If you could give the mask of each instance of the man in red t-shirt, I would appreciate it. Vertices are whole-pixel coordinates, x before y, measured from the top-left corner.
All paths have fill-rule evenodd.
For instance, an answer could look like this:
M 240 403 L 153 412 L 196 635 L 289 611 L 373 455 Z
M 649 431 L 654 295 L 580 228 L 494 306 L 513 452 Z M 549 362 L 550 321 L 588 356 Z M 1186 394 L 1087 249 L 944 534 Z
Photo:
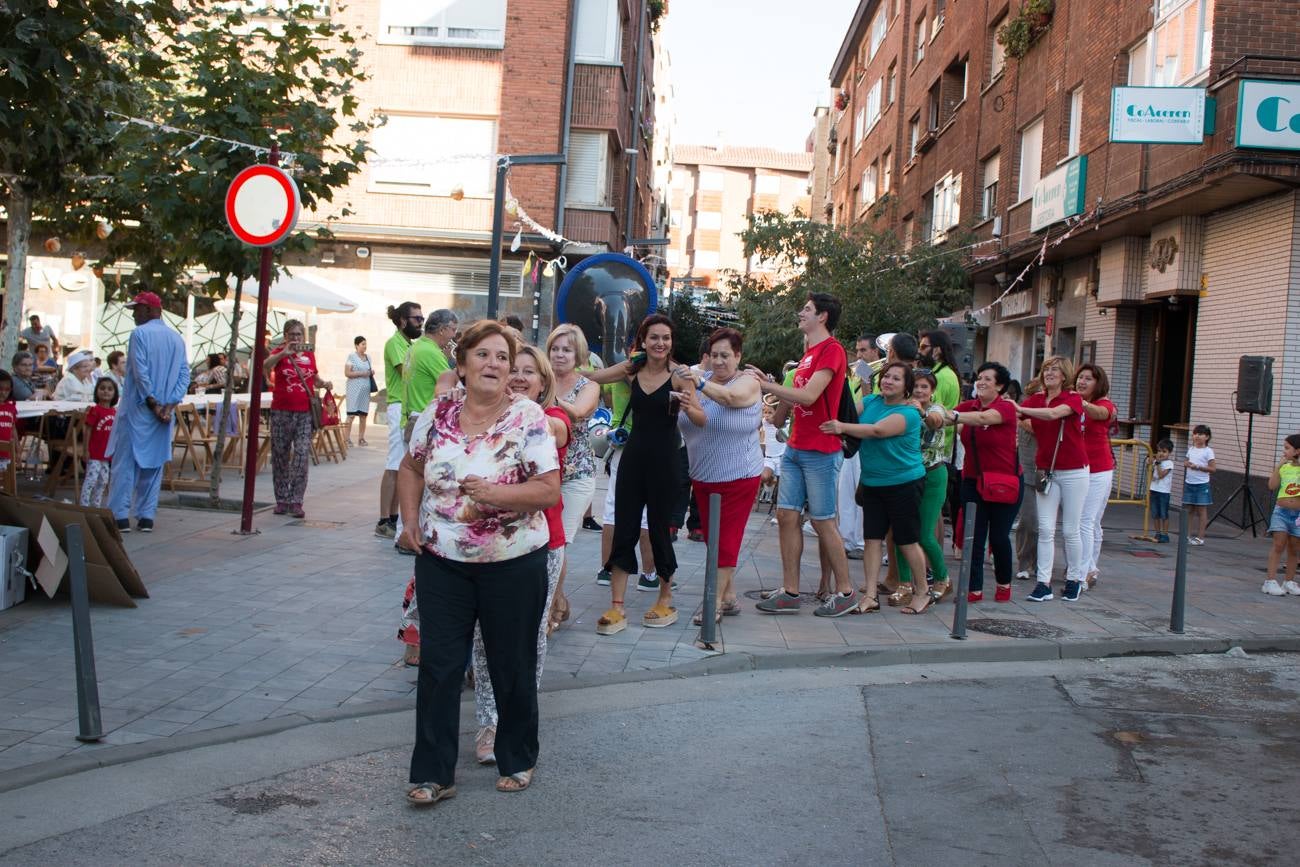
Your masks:
M 826 293 L 812 293 L 798 315 L 799 329 L 803 333 L 806 349 L 788 388 L 758 373 L 762 393 L 779 397 L 778 415 L 793 414 L 792 429 L 782 461 L 777 510 L 784 589 L 758 604 L 760 613 L 799 613 L 799 569 L 804 546 L 799 517 L 806 502 L 821 550 L 830 564 L 837 589 L 814 613 L 819 616 L 837 617 L 855 610 L 859 601 L 848 577 L 848 563 L 842 538 L 837 525 L 837 484 L 843 457 L 841 437 L 820 432 L 820 425 L 837 417 L 842 391 L 846 384 L 847 354 L 832 334 L 841 313 L 840 300 Z

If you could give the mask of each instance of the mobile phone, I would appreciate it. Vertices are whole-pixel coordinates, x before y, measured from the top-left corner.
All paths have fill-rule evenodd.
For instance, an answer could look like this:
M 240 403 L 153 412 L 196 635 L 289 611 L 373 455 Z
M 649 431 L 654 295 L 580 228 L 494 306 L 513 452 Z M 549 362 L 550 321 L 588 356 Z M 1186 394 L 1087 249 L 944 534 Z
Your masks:
M 314 352 L 314 343 L 302 343 L 298 345 L 298 352 Z

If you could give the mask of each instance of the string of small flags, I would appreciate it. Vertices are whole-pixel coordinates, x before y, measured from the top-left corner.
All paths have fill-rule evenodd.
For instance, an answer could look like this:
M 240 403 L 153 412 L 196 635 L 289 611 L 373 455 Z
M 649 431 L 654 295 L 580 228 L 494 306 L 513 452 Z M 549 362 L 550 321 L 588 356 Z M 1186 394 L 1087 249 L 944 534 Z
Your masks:
M 250 151 L 260 156 L 270 154 L 270 147 L 250 143 L 185 129 L 164 123 L 131 116 L 110 110 L 105 113 L 123 120 L 124 126 L 131 125 L 192 138 L 191 142 L 177 151 L 175 156 L 180 156 L 205 141 L 226 145 L 229 153 L 241 149 Z M 288 167 L 293 165 L 296 160 L 296 154 L 291 152 L 281 152 L 280 157 L 283 166 Z
M 1007 297 L 1027 276 L 1033 268 L 1040 265 L 1044 262 L 1047 251 L 1058 246 L 1071 236 L 1075 230 L 1093 217 L 1093 210 L 1088 213 L 1075 218 L 1073 222 L 1063 234 L 1054 239 L 1050 239 L 1050 234 L 1044 236 L 1043 243 L 1037 255 L 1032 258 L 1020 273 L 1003 291 L 1000 295 L 987 305 L 969 312 L 970 316 L 974 317 L 990 311 Z M 999 257 L 993 256 L 975 260 L 979 261 L 991 261 Z
M 553 244 L 562 246 L 573 242 L 539 223 L 528 214 L 511 191 L 507 174 L 505 190 L 505 207 L 506 213 L 513 217 L 522 225 L 516 235 L 511 247 L 512 251 L 517 251 L 522 241 L 522 226 L 526 227 L 545 238 Z

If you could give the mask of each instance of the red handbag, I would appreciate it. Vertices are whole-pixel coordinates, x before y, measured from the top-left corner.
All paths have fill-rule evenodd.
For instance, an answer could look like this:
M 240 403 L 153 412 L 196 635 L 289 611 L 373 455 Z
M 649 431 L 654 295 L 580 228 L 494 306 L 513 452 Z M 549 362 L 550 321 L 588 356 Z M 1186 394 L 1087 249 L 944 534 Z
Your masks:
M 971 430 L 971 455 L 975 464 L 977 492 L 984 501 L 989 503 L 1008 504 L 1017 502 L 1020 496 L 1020 475 L 991 471 L 981 471 L 976 444 L 977 439 L 975 431 Z

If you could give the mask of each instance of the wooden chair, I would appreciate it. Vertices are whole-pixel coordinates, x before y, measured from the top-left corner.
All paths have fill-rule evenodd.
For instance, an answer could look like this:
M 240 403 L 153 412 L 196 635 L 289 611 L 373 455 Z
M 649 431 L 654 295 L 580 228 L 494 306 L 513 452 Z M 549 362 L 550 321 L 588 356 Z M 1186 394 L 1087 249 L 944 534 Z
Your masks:
M 47 442 L 53 459 L 45 486 L 45 495 L 52 497 L 58 488 L 70 479 L 74 489 L 79 495 L 81 462 L 87 456 L 83 453 L 84 431 L 84 412 L 64 413 L 52 411 L 42 416 L 41 438 Z M 64 418 L 68 422 L 61 435 L 56 432 L 60 426 L 54 422 Z
M 0 440 L 0 460 L 4 461 L 6 465 L 0 476 L 0 489 L 10 495 L 17 495 L 17 464 L 20 451 L 18 441 L 14 440 L 6 441 Z

